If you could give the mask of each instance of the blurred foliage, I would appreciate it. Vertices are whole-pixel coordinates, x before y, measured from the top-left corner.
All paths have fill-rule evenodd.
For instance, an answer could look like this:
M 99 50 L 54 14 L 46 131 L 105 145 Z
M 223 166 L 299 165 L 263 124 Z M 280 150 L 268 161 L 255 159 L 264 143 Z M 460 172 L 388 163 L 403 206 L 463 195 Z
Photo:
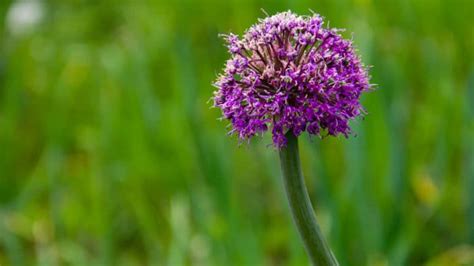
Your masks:
M 131 1 L 31 0 L 21 1 L 1 0 L 0 5 L 0 184 L 0 265 L 306 265 L 307 259 L 292 222 L 282 188 L 277 156 L 268 136 L 240 146 L 235 138 L 226 136 L 226 123 L 217 121 L 220 111 L 208 108 L 213 89 L 211 83 L 223 66 L 227 54 L 218 34 L 232 31 L 240 34 L 263 15 L 261 7 L 271 14 L 288 9 L 307 15 L 310 9 L 323 15 L 332 27 L 347 28 L 346 37 L 352 34 L 365 62 L 372 66 L 372 82 L 378 84 L 378 90 L 364 96 L 363 102 L 370 115 L 352 123 L 357 136 L 349 138 L 302 139 L 301 146 L 303 168 L 322 228 L 342 265 L 473 265 L 474 221 L 474 0 L 359 0 L 275 1 L 219 0 Z

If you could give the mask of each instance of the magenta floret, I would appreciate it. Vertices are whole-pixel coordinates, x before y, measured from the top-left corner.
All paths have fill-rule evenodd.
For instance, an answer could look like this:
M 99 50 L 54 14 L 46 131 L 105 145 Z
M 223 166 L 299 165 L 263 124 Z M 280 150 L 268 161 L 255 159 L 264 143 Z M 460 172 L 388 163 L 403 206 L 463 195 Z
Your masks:
M 361 93 L 370 89 L 369 76 L 366 68 L 361 62 L 350 41 L 343 38 L 336 29 L 323 28 L 323 19 L 317 14 L 310 16 L 298 16 L 288 11 L 263 19 L 246 31 L 242 39 L 234 34 L 224 35 L 231 58 L 227 62 L 223 72 L 215 83 L 217 90 L 213 97 L 214 105 L 222 110 L 223 117 L 231 122 L 233 128 L 231 132 L 237 134 L 240 139 L 248 139 L 255 135 L 271 129 L 275 146 L 279 148 L 286 145 L 285 133 L 291 130 L 296 137 L 306 131 L 310 134 L 321 136 L 322 132 L 335 136 L 341 134 L 347 136 L 350 132 L 349 121 L 362 114 L 363 109 L 359 101 Z

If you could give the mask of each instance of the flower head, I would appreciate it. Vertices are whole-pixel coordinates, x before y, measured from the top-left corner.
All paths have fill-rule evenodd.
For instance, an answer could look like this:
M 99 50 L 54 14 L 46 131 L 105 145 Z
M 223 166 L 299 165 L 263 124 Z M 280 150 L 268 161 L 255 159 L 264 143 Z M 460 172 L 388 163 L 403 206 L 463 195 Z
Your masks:
M 323 28 L 323 18 L 316 14 L 309 16 L 298 16 L 288 11 L 264 19 L 247 30 L 241 39 L 235 34 L 224 35 L 231 58 L 227 62 L 223 72 L 214 84 L 217 88 L 213 98 L 215 106 L 221 108 L 224 118 L 230 120 L 232 127 L 231 133 L 236 133 L 240 139 L 248 139 L 271 128 L 275 147 L 283 147 L 286 143 L 285 133 L 291 130 L 296 137 L 306 130 L 309 134 L 321 136 L 324 132 L 334 136 L 341 134 L 347 136 L 350 132 L 349 121 L 364 112 L 359 100 L 361 93 L 370 89 L 369 78 L 366 67 L 362 64 L 350 41 L 345 39 L 339 34 L 339 30 Z

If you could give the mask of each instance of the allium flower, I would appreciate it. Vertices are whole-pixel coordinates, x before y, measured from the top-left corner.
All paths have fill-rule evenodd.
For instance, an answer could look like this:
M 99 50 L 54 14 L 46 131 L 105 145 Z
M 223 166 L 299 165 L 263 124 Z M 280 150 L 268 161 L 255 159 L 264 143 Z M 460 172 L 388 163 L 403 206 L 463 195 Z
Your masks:
M 323 28 L 323 18 L 317 14 L 310 16 L 298 16 L 288 11 L 264 19 L 247 30 L 241 39 L 235 34 L 224 35 L 231 57 L 227 62 L 223 72 L 214 84 L 218 89 L 214 95 L 214 105 L 222 110 L 224 118 L 230 120 L 233 128 L 230 133 L 236 133 L 240 139 L 248 139 L 253 136 L 271 129 L 275 146 L 280 148 L 286 145 L 285 133 L 291 130 L 296 137 L 306 130 L 310 134 L 320 136 L 325 133 L 334 136 L 341 134 L 347 136 L 350 132 L 349 121 L 364 113 L 359 101 L 361 92 L 367 91 L 370 87 L 367 69 L 361 62 L 353 47 L 352 42 L 343 38 L 337 29 Z

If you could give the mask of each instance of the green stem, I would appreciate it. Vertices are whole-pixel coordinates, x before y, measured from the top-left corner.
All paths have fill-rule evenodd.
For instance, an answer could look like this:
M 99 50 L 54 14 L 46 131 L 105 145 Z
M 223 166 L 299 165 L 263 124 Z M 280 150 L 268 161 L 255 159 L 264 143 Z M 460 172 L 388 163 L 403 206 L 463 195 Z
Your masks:
M 337 266 L 338 262 L 330 249 L 319 228 L 310 200 L 304 181 L 301 169 L 298 148 L 298 141 L 291 131 L 286 134 L 287 142 L 286 147 L 282 148 L 279 153 L 284 184 L 292 215 L 312 264 L 316 266 Z

